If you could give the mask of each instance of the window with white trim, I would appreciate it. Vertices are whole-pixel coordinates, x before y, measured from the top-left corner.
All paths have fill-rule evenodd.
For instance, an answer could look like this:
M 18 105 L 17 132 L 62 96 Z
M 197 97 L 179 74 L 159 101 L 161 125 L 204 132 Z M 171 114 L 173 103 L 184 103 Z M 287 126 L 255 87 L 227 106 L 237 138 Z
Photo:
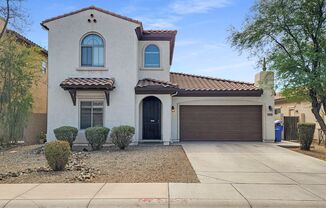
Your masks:
M 160 50 L 157 45 L 151 44 L 145 48 L 144 55 L 144 67 L 147 68 L 159 68 L 160 66 Z
M 100 67 L 104 67 L 104 42 L 102 38 L 98 35 L 94 34 L 90 34 L 83 38 L 82 42 L 81 43 L 81 66 Z
M 99 127 L 103 126 L 103 116 L 104 102 L 102 101 L 81 101 L 80 104 L 80 129 L 85 129 L 91 127 Z

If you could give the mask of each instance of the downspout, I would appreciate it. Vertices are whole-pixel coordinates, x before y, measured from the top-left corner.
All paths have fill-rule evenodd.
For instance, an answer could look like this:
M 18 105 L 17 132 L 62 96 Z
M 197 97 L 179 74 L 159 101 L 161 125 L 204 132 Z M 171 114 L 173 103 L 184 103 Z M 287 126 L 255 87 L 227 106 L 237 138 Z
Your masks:
M 178 91 L 176 91 L 175 93 L 171 94 L 171 97 L 173 97 L 176 96 L 178 94 Z M 173 101 L 171 100 L 171 103 L 173 107 Z M 172 124 L 171 124 L 171 132 L 172 132 Z M 173 141 L 171 137 L 171 143 L 173 143 Z M 171 117 L 172 118 L 172 117 Z M 178 120 L 178 119 L 177 119 Z M 177 122 L 178 122 L 178 121 Z

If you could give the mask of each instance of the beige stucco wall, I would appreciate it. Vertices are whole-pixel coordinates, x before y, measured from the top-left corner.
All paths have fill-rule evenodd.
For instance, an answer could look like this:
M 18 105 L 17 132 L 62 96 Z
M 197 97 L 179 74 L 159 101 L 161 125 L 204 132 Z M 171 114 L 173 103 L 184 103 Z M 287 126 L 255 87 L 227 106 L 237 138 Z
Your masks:
M 37 142 L 40 134 L 41 132 L 46 133 L 47 129 L 47 101 L 48 97 L 47 90 L 47 78 L 48 72 L 46 69 L 45 73 L 42 73 L 42 68 L 39 69 L 38 77 L 36 83 L 34 83 L 31 89 L 32 94 L 33 98 L 33 104 L 32 109 L 27 121 L 26 126 L 24 130 L 23 137 L 24 142 L 28 144 L 33 144 Z M 47 62 L 47 56 L 43 54 L 44 62 Z
M 314 139 L 318 140 L 318 130 L 320 127 L 315 118 L 315 117 L 311 111 L 311 103 L 307 102 L 308 101 L 296 102 L 288 102 L 284 101 L 278 102 L 275 103 L 275 108 L 280 109 L 281 113 L 275 115 L 275 119 L 283 120 L 284 115 L 285 116 L 295 116 L 299 117 L 299 122 L 317 123 L 316 124 L 315 132 L 314 136 Z M 324 120 L 326 121 L 326 115 L 323 115 Z
M 5 24 L 5 20 L 1 17 L 0 18 L 0 31 L 2 31 L 2 29 L 3 29 Z

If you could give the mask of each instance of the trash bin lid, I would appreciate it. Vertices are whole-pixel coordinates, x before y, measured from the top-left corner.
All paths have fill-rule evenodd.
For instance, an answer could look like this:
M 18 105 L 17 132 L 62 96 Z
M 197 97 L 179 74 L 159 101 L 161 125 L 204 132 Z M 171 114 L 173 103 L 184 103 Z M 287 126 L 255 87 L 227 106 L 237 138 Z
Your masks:
M 284 122 L 281 120 L 278 120 L 274 121 L 274 124 L 282 124 Z

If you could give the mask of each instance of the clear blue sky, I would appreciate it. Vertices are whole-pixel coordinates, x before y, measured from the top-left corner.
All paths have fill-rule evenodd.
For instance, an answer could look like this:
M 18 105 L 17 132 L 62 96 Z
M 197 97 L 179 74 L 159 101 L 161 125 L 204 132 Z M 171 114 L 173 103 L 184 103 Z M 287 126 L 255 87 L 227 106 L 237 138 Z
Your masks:
M 46 48 L 47 48 L 47 32 L 41 28 L 40 23 L 42 20 L 69 12 L 92 5 L 126 16 L 142 21 L 145 29 L 174 29 L 178 30 L 174 58 L 172 67 L 172 71 L 176 71 L 188 73 L 205 75 L 222 78 L 236 80 L 253 82 L 255 73 L 259 71 L 255 58 L 250 58 L 245 54 L 240 55 L 240 53 L 231 47 L 227 39 L 229 35 L 228 29 L 232 25 L 239 29 L 255 0 L 27 0 L 24 4 L 32 25 L 23 32 L 28 38 Z

